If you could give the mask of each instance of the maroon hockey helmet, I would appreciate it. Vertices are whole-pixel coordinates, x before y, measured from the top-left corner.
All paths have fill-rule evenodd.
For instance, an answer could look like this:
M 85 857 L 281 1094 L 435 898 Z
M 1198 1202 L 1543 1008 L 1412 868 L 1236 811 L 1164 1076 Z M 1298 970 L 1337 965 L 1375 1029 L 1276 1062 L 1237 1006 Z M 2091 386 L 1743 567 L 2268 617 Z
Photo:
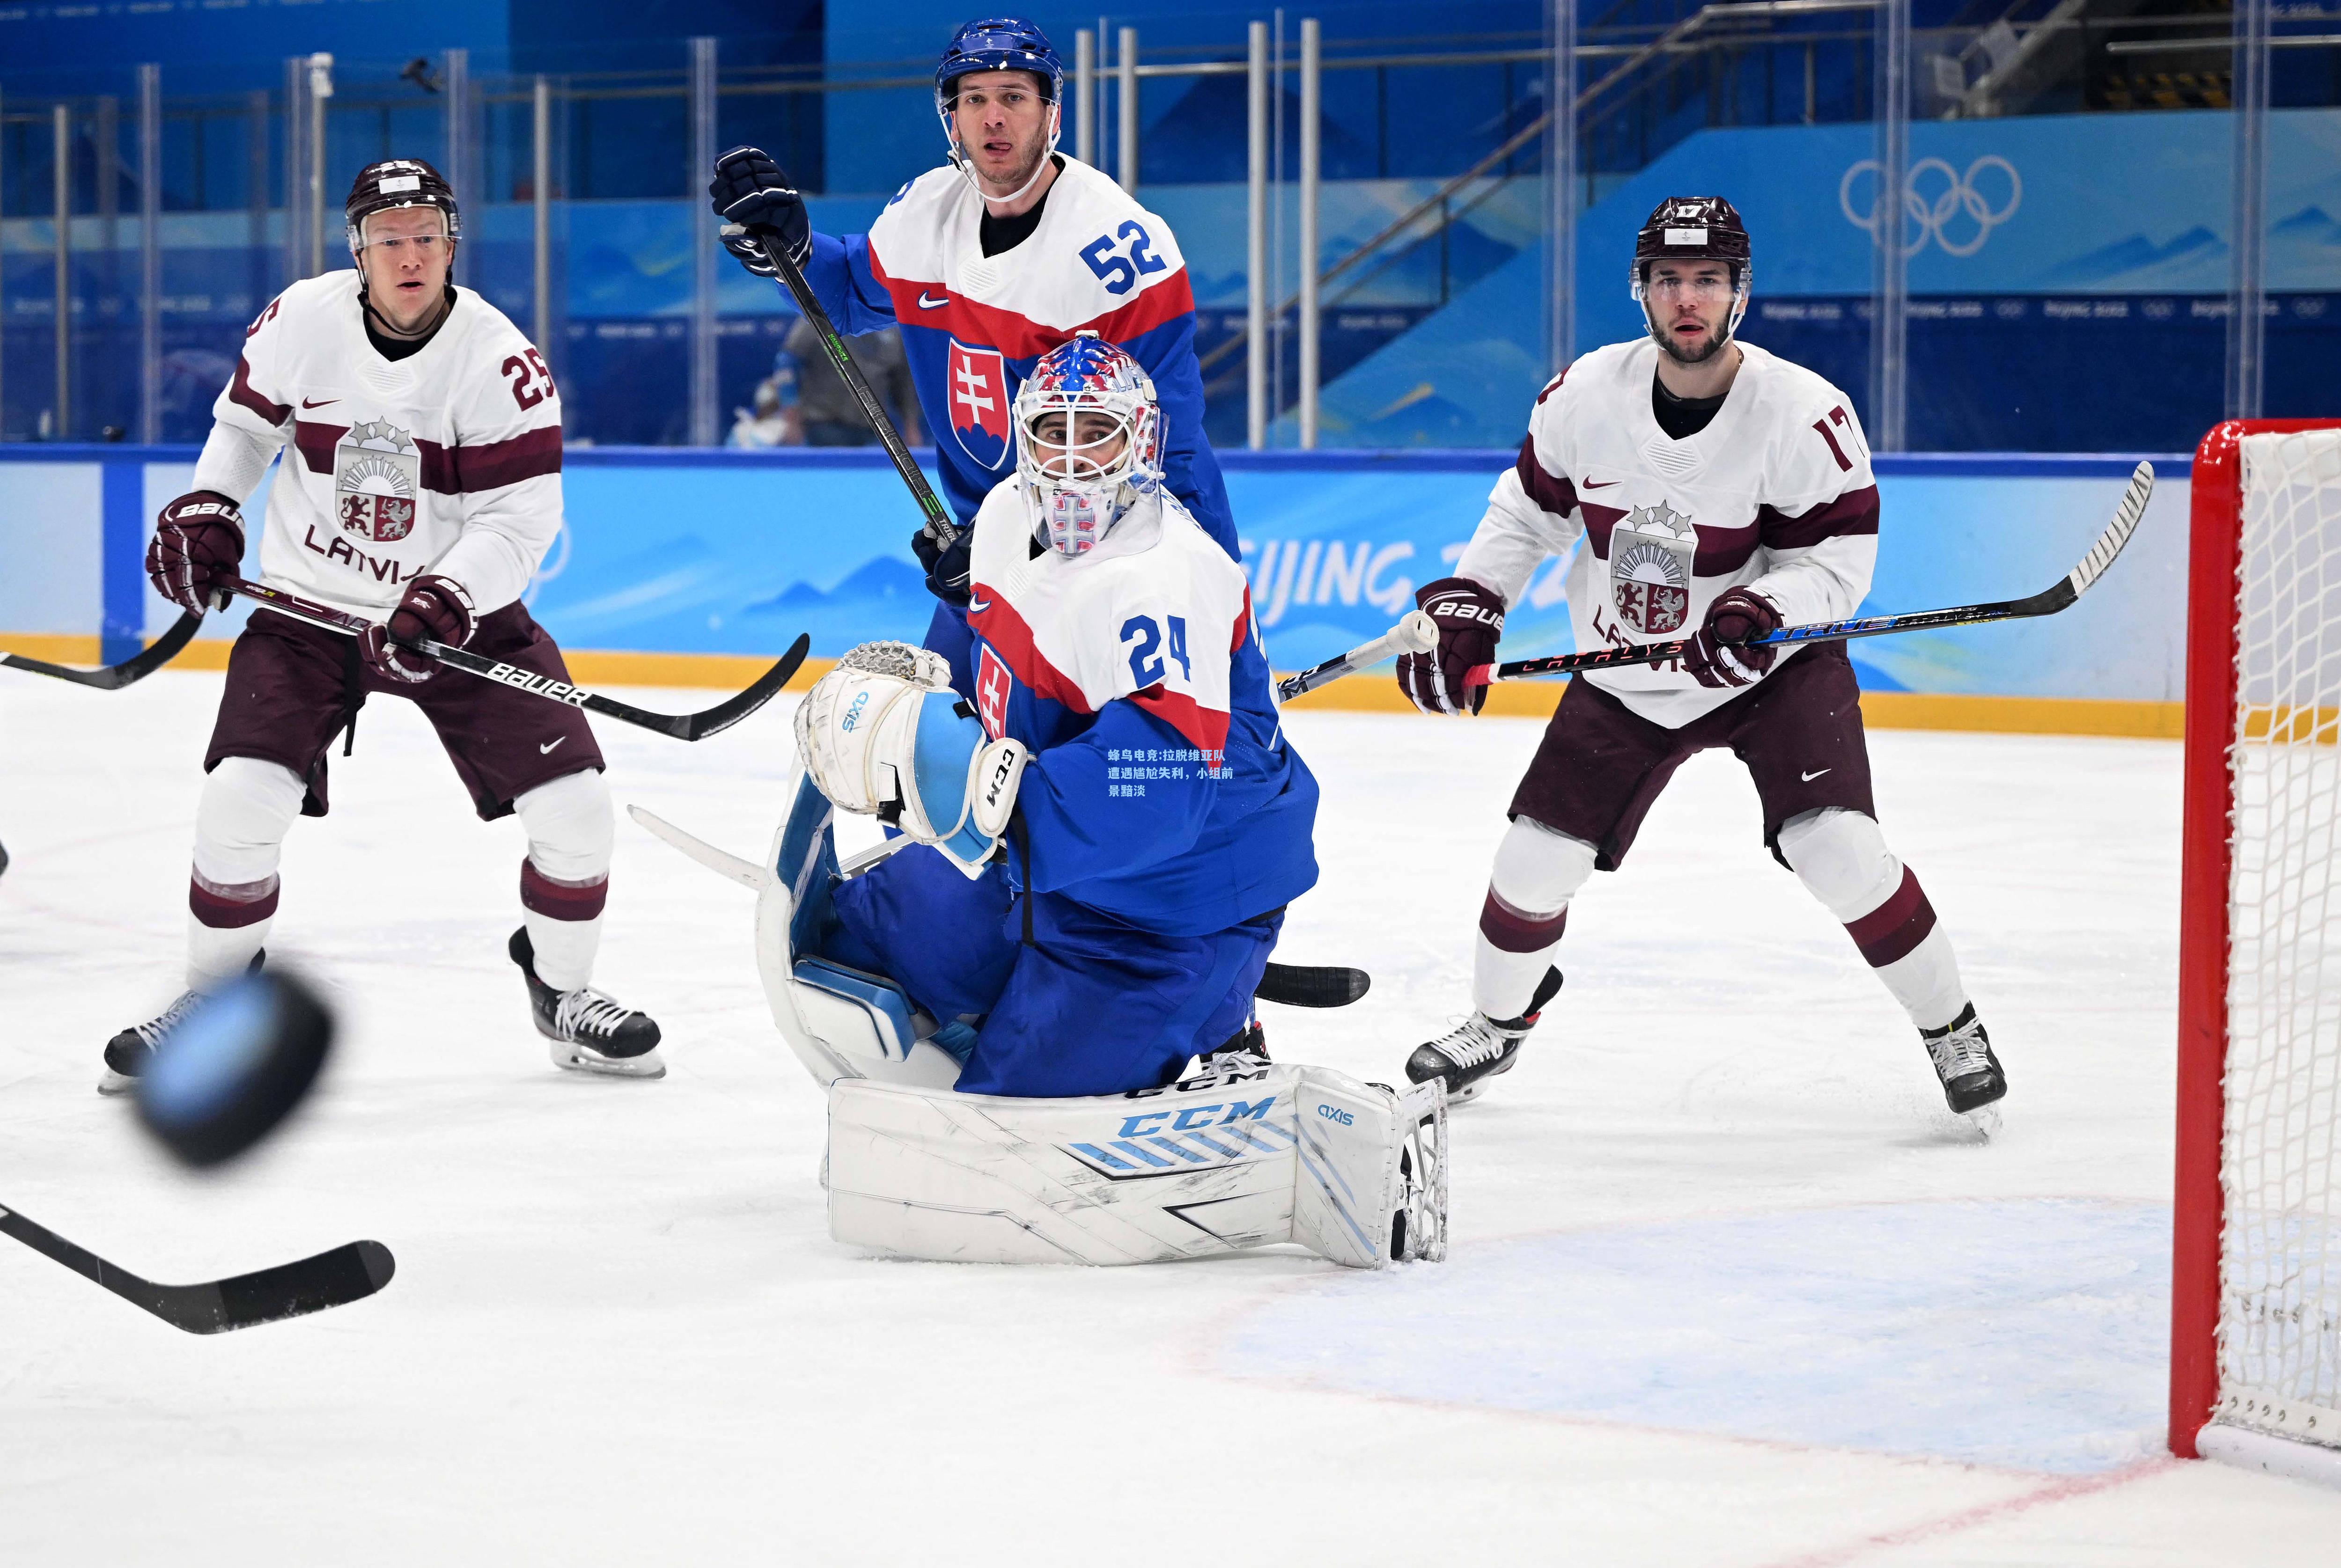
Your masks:
M 1719 261 L 1728 264 L 1736 298 L 1727 335 L 1737 328 L 1747 304 L 1752 273 L 1752 243 L 1743 222 L 1730 202 L 1719 196 L 1668 197 L 1655 207 L 1638 233 L 1630 275 L 1630 294 L 1638 303 L 1642 303 L 1650 263 L 1660 260 Z
M 460 213 L 452 187 L 433 165 L 420 159 L 389 159 L 367 165 L 357 174 L 345 203 L 345 229 L 348 244 L 354 257 L 362 249 L 364 221 L 376 213 L 401 207 L 432 207 L 444 213 L 448 240 L 460 239 Z

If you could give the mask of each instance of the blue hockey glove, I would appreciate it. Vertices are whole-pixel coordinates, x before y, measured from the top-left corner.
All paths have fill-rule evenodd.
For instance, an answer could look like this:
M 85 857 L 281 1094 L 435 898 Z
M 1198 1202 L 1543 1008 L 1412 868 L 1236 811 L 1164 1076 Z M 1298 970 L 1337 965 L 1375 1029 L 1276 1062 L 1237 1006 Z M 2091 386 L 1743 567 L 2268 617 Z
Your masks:
M 926 572 L 927 587 L 940 600 L 963 610 L 970 604 L 971 567 L 971 553 L 972 529 L 963 530 L 951 546 L 940 547 L 923 529 L 914 534 L 911 545 Z
M 722 243 L 749 271 L 762 276 L 773 277 L 778 273 L 764 253 L 768 247 L 802 269 L 811 253 L 811 220 L 799 193 L 784 170 L 762 149 L 742 146 L 724 153 L 715 163 L 709 187 L 712 210 L 725 222 Z

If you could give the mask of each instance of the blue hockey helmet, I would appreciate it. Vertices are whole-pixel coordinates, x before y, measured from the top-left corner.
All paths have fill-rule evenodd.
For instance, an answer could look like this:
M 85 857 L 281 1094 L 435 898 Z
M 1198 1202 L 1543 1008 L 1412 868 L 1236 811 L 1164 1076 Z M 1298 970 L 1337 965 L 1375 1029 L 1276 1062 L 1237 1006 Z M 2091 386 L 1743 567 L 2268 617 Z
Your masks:
M 972 20 L 959 27 L 943 52 L 935 72 L 935 104 L 953 163 L 972 182 L 974 176 L 963 159 L 951 118 L 961 80 L 967 75 L 990 71 L 1030 72 L 1041 80 L 1041 94 L 1049 106 L 1048 153 L 1054 151 L 1061 125 L 1064 64 L 1040 26 L 1024 17 L 999 16 Z

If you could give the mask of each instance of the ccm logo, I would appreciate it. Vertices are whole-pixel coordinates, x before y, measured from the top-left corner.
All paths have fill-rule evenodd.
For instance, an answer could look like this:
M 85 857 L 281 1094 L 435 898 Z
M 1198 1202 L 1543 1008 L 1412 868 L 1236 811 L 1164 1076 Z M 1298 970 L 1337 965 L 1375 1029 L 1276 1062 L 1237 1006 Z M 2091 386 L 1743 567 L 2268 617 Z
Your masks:
M 1000 801 L 1002 792 L 1014 771 L 1014 754 L 1004 750 L 992 770 L 984 790 L 984 799 L 987 806 L 996 806 Z
M 1318 1107 L 1318 1114 L 1322 1117 L 1346 1126 L 1354 1125 L 1354 1117 L 1352 1113 L 1330 1105 L 1320 1104 Z
M 1232 1123 L 1243 1119 L 1264 1119 L 1276 1097 L 1272 1095 L 1254 1104 L 1239 1100 L 1230 1105 L 1216 1104 L 1181 1108 L 1175 1114 L 1163 1110 L 1126 1116 L 1116 1136 L 1127 1138 L 1165 1132 L 1181 1132 Z
M 869 692 L 865 690 L 857 694 L 840 723 L 840 730 L 851 733 L 857 725 L 859 717 L 868 700 Z
M 586 693 L 573 686 L 503 663 L 498 663 L 489 673 L 490 679 L 582 708 L 585 705 Z

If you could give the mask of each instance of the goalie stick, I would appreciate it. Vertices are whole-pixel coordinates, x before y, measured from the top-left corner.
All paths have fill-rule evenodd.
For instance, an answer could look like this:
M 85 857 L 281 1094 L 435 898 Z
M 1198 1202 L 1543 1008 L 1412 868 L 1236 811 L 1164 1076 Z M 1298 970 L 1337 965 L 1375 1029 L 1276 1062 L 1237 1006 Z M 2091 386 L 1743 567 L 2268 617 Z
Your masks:
M 323 1311 L 369 1296 L 383 1288 L 394 1275 L 395 1261 L 387 1247 L 371 1239 L 351 1243 L 296 1262 L 221 1280 L 184 1285 L 158 1285 L 123 1270 L 11 1209 L 0 1206 L 0 1230 L 177 1328 L 196 1335 L 218 1334 Z
M 1324 662 L 1281 680 L 1276 686 L 1280 701 L 1288 701 L 1349 674 L 1404 652 L 1427 652 L 1437 646 L 1438 635 L 1435 624 L 1425 611 L 1419 610 L 1409 612 L 1383 636 Z
M 1325 1008 L 1344 1007 L 1364 997 L 1370 986 L 1370 975 L 1359 968 L 1333 966 L 1293 966 L 1269 962 L 1254 994 L 1260 999 L 1292 1007 Z M 720 875 L 752 889 L 761 889 L 771 878 L 765 868 L 709 844 L 640 806 L 628 805 L 628 813 L 638 824 L 692 859 Z M 841 860 L 840 878 L 857 875 L 915 841 L 906 837 L 895 837 Z
M 806 321 L 812 325 L 825 352 L 921 510 L 923 531 L 938 548 L 947 549 L 958 539 L 960 531 L 914 461 L 902 435 L 862 375 L 828 315 L 799 269 L 783 251 L 766 242 L 763 232 L 756 235 L 761 249 Z M 727 232 L 742 226 L 726 224 Z
M 749 688 L 712 708 L 687 715 L 670 715 L 642 710 L 575 686 L 428 639 L 398 644 L 470 674 L 686 741 L 695 741 L 726 729 L 762 706 L 792 679 L 809 650 L 810 637 L 802 633 L 786 653 Z M 229 591 L 250 598 L 295 620 L 344 634 L 361 635 L 373 625 L 364 618 L 302 599 L 273 588 L 232 576 L 223 584 Z
M 0 667 L 16 669 L 100 690 L 117 690 L 138 681 L 175 657 L 193 637 L 204 619 L 201 614 L 187 612 L 150 647 L 125 661 L 88 670 L 55 664 L 16 654 L 0 652 Z
M 1837 640 L 1908 631 L 1985 624 L 1999 620 L 2052 615 L 2070 607 L 2109 568 L 2136 530 L 2154 488 L 2155 475 L 2150 462 L 2137 464 L 2117 512 L 2088 551 L 2070 572 L 2044 590 L 2026 598 L 1937 610 L 1785 627 L 1739 644 L 1748 647 Z M 1465 678 L 1472 685 L 1679 659 L 1690 650 L 1690 639 L 1472 667 Z

